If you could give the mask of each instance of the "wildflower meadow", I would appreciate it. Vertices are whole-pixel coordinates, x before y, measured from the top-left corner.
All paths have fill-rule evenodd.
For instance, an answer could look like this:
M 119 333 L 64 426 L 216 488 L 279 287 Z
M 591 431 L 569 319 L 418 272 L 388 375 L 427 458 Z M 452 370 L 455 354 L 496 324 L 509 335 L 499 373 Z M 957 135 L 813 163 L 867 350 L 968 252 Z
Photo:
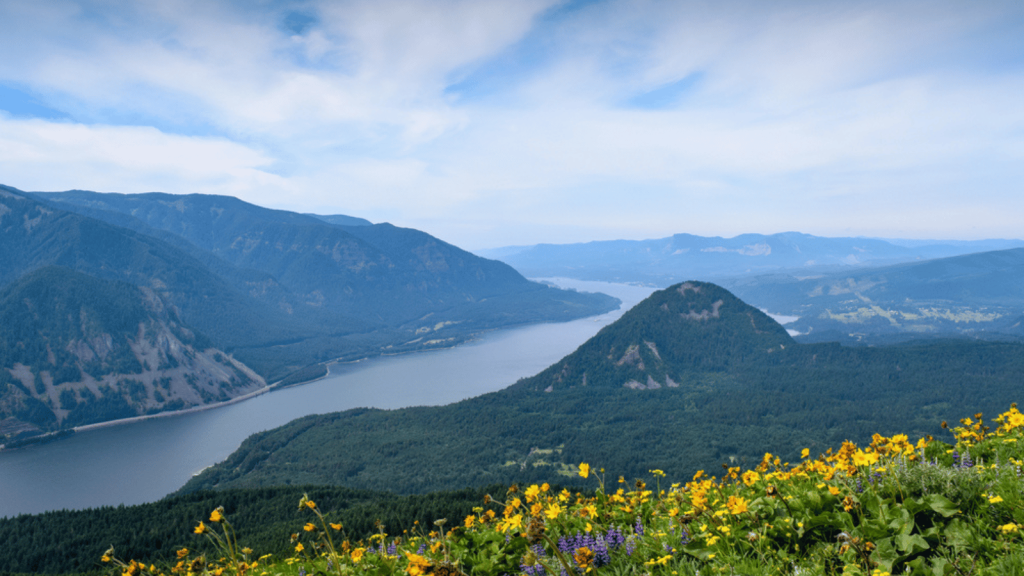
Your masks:
M 980 413 L 948 428 L 948 442 L 928 437 L 912 442 L 904 435 L 876 436 L 864 447 L 848 442 L 818 455 L 803 449 L 801 461 L 789 464 L 768 453 L 752 469 L 724 466 L 718 471 L 699 471 L 687 482 L 674 482 L 658 469 L 641 479 L 614 477 L 581 462 L 577 473 L 586 490 L 553 489 L 548 484 L 510 487 L 505 493 L 486 496 L 466 518 L 438 519 L 429 527 L 418 523 L 393 535 L 382 524 L 375 535 L 357 540 L 346 535 L 346 528 L 307 496 L 297 503 L 309 518 L 292 533 L 292 553 L 286 557 L 261 555 L 244 546 L 244 527 L 234 527 L 221 508 L 196 525 L 193 537 L 210 539 L 218 553 L 202 555 L 180 548 L 176 561 L 161 566 L 120 559 L 113 548 L 101 558 L 112 576 L 231 575 L 246 576 L 421 575 L 570 576 L 594 573 L 621 575 L 776 574 L 871 575 L 1024 574 L 1024 416 L 1015 405 L 986 425 Z

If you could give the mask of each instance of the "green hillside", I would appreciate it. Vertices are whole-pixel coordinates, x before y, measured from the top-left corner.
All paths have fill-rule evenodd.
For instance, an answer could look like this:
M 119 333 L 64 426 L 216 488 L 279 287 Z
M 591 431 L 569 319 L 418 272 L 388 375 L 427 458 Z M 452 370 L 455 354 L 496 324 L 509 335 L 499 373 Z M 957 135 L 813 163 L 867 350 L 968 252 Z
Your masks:
M 172 562 L 178 549 L 187 548 L 198 554 L 216 552 L 209 542 L 193 533 L 193 528 L 208 517 L 210 511 L 222 505 L 238 526 L 245 545 L 283 558 L 292 549 L 289 537 L 308 520 L 295 505 L 305 493 L 326 509 L 332 510 L 332 521 L 343 523 L 348 534 L 356 538 L 367 538 L 377 531 L 377 522 L 398 533 L 418 521 L 426 527 L 442 517 L 463 518 L 484 500 L 485 488 L 402 497 L 386 492 L 322 486 L 296 486 L 197 493 L 167 498 L 154 503 L 71 511 L 67 510 L 0 519 L 0 574 L 19 573 L 63 574 L 72 573 L 98 573 L 104 568 L 99 558 L 113 545 L 120 554 L 153 562 Z M 501 493 L 504 489 L 492 487 L 492 492 Z
M 0 371 L 0 433 L 15 440 L 34 433 L 222 401 L 265 387 L 263 380 L 213 347 L 206 337 L 189 328 L 152 290 L 117 281 L 102 280 L 63 267 L 46 267 L 34 271 L 0 290 L 0 366 L 8 368 Z
M 416 329 L 447 321 L 483 328 L 527 321 L 573 319 L 613 308 L 610 299 L 551 289 L 528 281 L 508 265 L 473 255 L 424 233 L 387 224 L 342 226 L 311 216 L 258 207 L 230 197 L 202 195 L 137 194 L 125 195 L 75 191 L 37 195 L 71 211 L 78 206 L 128 214 L 154 228 L 170 232 L 238 267 L 255 270 L 271 275 L 320 314 L 344 314 L 378 326 L 401 326 Z M 418 323 L 426 314 L 431 314 L 429 323 Z M 490 301 L 494 299 L 503 301 L 495 307 Z M 480 313 L 480 306 L 494 308 Z
M 813 275 L 781 274 L 732 279 L 726 285 L 747 301 L 776 313 L 800 317 L 786 327 L 801 332 L 801 341 L 879 342 L 885 340 L 956 336 L 991 339 L 1024 338 L 1024 325 L 1020 322 L 1024 307 L 1024 248 L 1014 248 L 903 264 Z
M 69 210 L 164 240 L 200 262 L 227 284 L 250 300 L 249 308 L 274 319 L 269 329 L 251 331 L 230 326 L 232 352 L 269 378 L 278 378 L 310 364 L 338 358 L 352 359 L 387 351 L 391 353 L 452 345 L 481 330 L 540 321 L 565 321 L 607 311 L 618 305 L 612 297 L 556 289 L 528 281 L 506 264 L 480 258 L 420 231 L 335 217 L 323 218 L 255 206 L 230 197 L 203 195 L 137 194 L 101 194 L 83 191 L 34 194 L 55 208 Z
M 680 478 L 725 463 L 750 465 L 769 450 L 793 459 L 800 448 L 823 449 L 846 440 L 865 441 L 873 433 L 936 434 L 938 422 L 961 414 L 999 410 L 1017 398 L 1024 373 L 1024 348 L 1021 344 L 951 341 L 879 348 L 848 348 L 833 344 L 804 345 L 793 342 L 778 324 L 716 285 L 693 282 L 658 291 L 553 367 L 501 391 L 447 406 L 386 411 L 365 409 L 302 418 L 277 429 L 254 435 L 226 460 L 191 480 L 182 491 L 304 483 L 332 484 L 363 488 L 385 485 L 401 494 L 497 483 L 559 481 L 580 461 L 596 462 L 620 475 L 639 476 L 656 467 Z
M 227 400 L 265 386 L 264 380 L 294 383 L 323 373 L 322 362 L 451 346 L 482 330 L 537 321 L 565 321 L 613 309 L 619 301 L 606 295 L 560 290 L 528 281 L 505 264 L 479 258 L 421 232 L 338 217 L 320 218 L 257 207 L 229 197 L 154 194 L 127 196 L 77 192 L 55 195 L 32 195 L 0 185 L 0 290 L 4 290 L 0 385 L 0 445 L 58 428 Z

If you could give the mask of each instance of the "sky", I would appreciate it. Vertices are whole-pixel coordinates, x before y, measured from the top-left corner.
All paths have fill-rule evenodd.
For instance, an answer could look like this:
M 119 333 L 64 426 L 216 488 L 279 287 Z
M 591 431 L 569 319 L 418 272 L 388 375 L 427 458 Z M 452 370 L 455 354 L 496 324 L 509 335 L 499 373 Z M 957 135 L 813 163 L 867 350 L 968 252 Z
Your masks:
M 267 207 L 325 214 L 345 214 L 417 228 L 470 250 L 512 245 L 657 238 L 679 233 L 713 236 L 794 231 L 825 236 L 967 239 L 1024 237 L 1024 2 L 1015 1 L 779 1 L 334 0 L 330 1 L 208 0 L 63 1 L 0 0 L 0 183 L 29 191 L 150 192 L 225 194 Z

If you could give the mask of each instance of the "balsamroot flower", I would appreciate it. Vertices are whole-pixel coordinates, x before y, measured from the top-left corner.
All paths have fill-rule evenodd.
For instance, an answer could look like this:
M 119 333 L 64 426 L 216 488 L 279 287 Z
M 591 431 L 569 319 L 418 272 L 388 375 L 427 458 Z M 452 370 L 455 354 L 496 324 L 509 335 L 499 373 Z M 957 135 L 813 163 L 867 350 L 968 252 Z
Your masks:
M 579 476 L 584 478 L 588 478 L 590 472 L 590 468 L 589 464 L 585 463 L 581 463 L 579 466 Z
M 428 573 L 431 568 L 429 561 L 421 555 L 406 552 L 405 554 L 409 564 L 405 572 L 410 576 L 419 576 Z

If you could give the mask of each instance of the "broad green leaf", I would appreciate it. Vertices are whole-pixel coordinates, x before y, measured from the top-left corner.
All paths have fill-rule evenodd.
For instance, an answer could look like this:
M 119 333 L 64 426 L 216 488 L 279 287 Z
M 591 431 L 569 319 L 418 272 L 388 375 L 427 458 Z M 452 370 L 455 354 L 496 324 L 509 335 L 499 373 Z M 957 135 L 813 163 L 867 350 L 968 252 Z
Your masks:
M 919 534 L 900 534 L 895 537 L 895 542 L 898 549 L 903 555 L 909 555 L 931 548 L 926 540 Z
M 959 513 L 958 507 L 950 500 L 939 494 L 931 494 L 925 497 L 925 500 L 931 509 L 945 517 L 949 518 Z

